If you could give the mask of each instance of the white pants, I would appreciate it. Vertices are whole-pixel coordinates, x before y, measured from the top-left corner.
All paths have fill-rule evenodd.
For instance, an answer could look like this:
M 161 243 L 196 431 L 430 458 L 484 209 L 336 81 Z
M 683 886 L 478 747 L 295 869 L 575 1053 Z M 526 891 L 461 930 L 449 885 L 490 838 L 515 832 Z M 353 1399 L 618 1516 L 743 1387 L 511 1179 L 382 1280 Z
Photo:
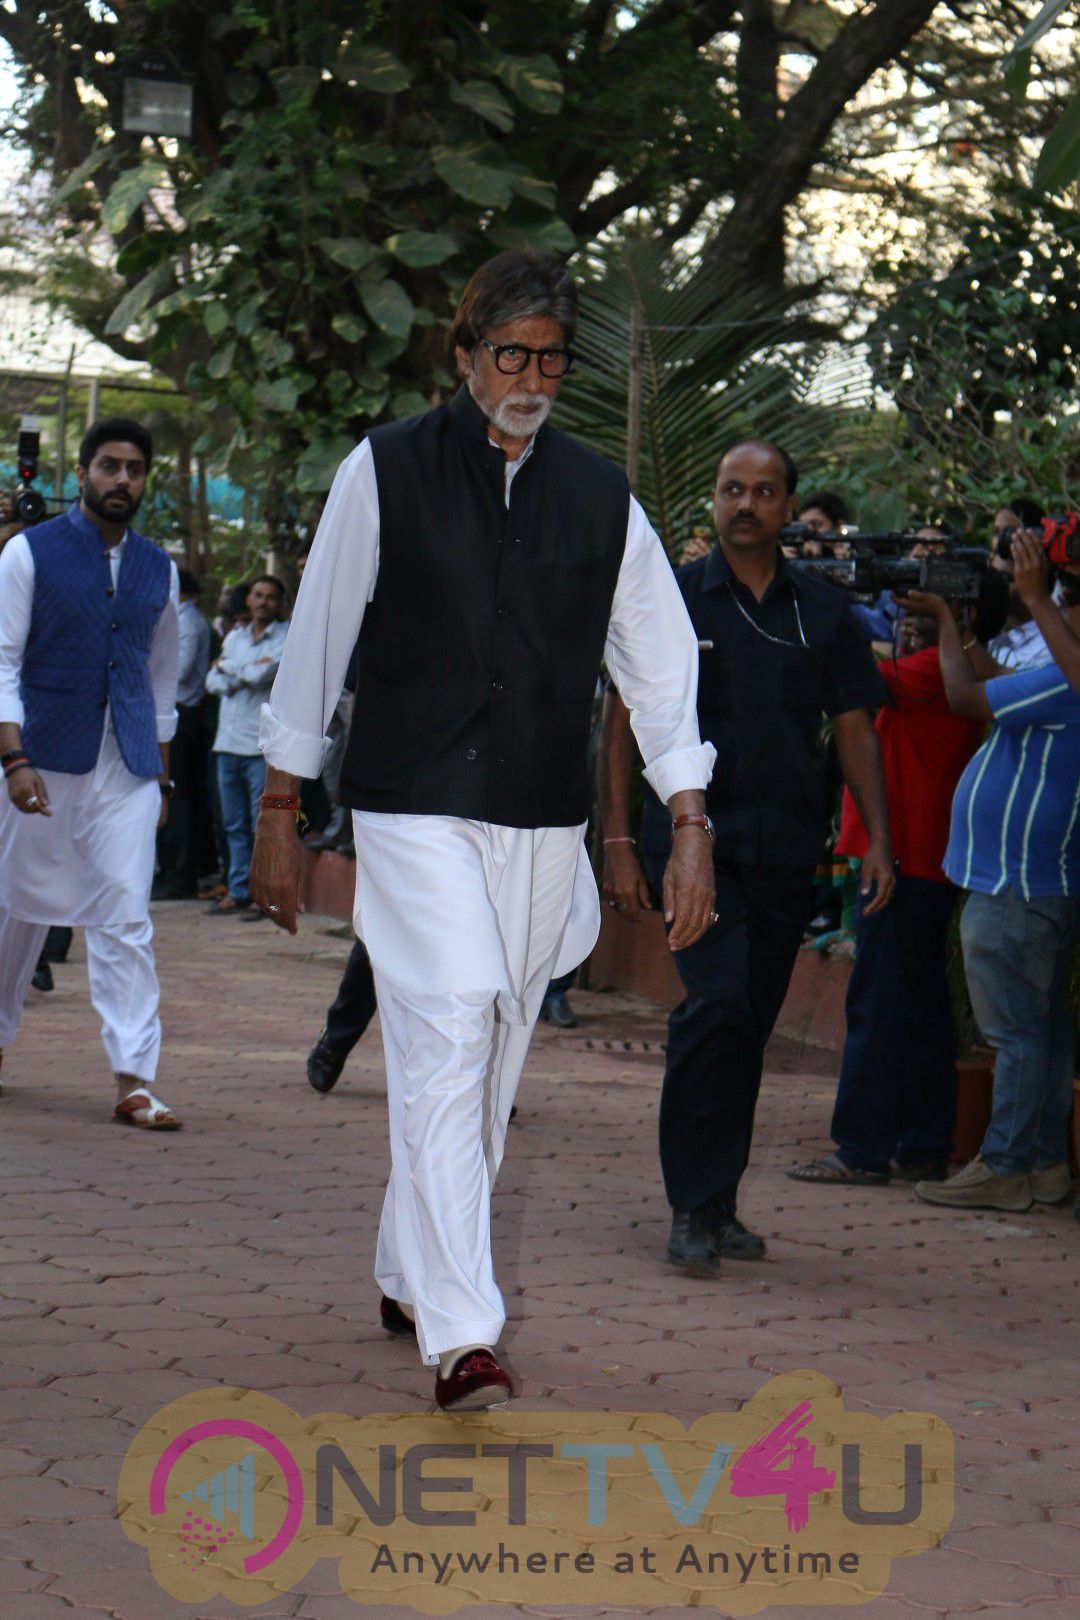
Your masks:
M 113 1073 L 132 1075 L 150 1084 L 155 1078 L 160 1048 L 159 991 L 152 947 L 152 924 L 148 918 L 140 922 L 85 928 L 91 1001 L 102 1020 L 102 1040 Z M 26 994 L 48 930 L 47 925 L 14 918 L 0 906 L 0 1050 L 10 1045 L 19 1026 Z
M 495 912 L 507 943 L 522 964 L 511 1005 L 504 1009 L 495 987 L 457 991 L 405 989 L 374 966 L 387 1076 L 392 1171 L 383 1206 L 376 1256 L 375 1277 L 384 1294 L 414 1308 L 421 1359 L 433 1366 L 441 1353 L 472 1343 L 496 1345 L 506 1322 L 503 1300 L 495 1280 L 490 1237 L 490 1198 L 502 1158 L 509 1117 L 543 997 L 562 947 L 575 868 L 575 844 L 550 840 L 546 854 L 529 845 L 525 866 L 495 899 Z

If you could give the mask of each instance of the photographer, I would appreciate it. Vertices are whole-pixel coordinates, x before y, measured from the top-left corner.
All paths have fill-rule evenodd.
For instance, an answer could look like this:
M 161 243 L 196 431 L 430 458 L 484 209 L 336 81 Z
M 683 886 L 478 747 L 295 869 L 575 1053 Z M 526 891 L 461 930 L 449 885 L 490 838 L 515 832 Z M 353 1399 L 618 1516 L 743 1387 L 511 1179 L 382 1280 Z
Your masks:
M 987 680 L 979 679 L 946 601 L 926 593 L 911 592 L 903 605 L 937 621 L 942 675 L 953 713 L 993 724 L 986 741 L 968 765 L 955 793 L 944 871 L 968 892 L 961 932 L 969 992 L 979 1028 L 996 1053 L 991 1120 L 978 1155 L 946 1183 L 920 1182 L 915 1189 L 922 1200 L 954 1208 L 990 1208 L 1022 1213 L 1035 1201 L 1052 1204 L 1069 1197 L 1068 1128 L 1076 1039 L 1066 995 L 1072 949 L 1080 923 L 1080 821 L 1077 810 L 1080 775 L 1080 698 L 1076 685 L 1078 643 L 1056 609 L 1047 609 L 1050 574 L 1040 544 L 1031 536 L 1017 535 L 1014 542 L 1015 583 L 1025 602 L 1039 613 L 1053 651 L 1071 671 L 1067 680 L 1059 663 Z
M 884 762 L 890 819 L 899 866 L 893 905 L 873 917 L 858 903 L 855 962 L 846 999 L 847 1033 L 831 1130 L 836 1150 L 789 1170 L 791 1179 L 805 1183 L 885 1185 L 894 1177 L 906 1181 L 943 1179 L 951 1143 L 956 1097 L 955 1049 L 946 964 L 948 928 L 959 893 L 942 872 L 953 794 L 964 767 L 982 742 L 984 728 L 979 721 L 951 713 L 937 654 L 937 622 L 908 616 L 900 621 L 905 656 L 878 664 L 892 702 L 877 715 L 876 726 Z M 981 642 L 999 626 L 1005 610 L 1005 590 L 995 576 L 986 575 L 975 632 Z M 837 852 L 862 858 L 868 837 L 849 793 L 845 794 Z

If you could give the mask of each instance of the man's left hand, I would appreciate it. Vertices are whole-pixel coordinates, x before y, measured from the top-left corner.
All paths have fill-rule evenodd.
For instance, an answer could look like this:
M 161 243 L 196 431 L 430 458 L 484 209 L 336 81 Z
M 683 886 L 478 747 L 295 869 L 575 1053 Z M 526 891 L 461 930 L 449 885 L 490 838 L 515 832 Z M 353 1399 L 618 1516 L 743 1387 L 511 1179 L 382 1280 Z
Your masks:
M 865 902 L 862 914 L 869 916 L 880 912 L 889 904 L 895 889 L 895 871 L 890 849 L 880 843 L 871 842 L 863 859 L 860 874 L 860 892 Z M 876 890 L 873 900 L 866 900 L 875 886 Z
M 714 920 L 715 885 L 713 866 L 712 842 L 703 827 L 685 827 L 674 834 L 672 853 L 664 874 L 663 897 L 665 921 L 671 925 L 668 940 L 669 948 L 673 951 L 687 948 L 703 936 Z

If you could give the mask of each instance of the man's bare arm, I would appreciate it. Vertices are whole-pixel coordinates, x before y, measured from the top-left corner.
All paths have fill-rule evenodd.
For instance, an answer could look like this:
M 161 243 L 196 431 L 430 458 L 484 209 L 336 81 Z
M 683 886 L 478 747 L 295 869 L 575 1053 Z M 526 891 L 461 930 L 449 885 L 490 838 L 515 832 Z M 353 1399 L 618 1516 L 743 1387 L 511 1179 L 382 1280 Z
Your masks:
M 597 753 L 597 787 L 604 847 L 602 890 L 604 899 L 618 911 L 633 916 L 644 909 L 653 909 L 648 882 L 630 832 L 629 805 L 635 751 L 628 710 L 616 692 L 610 690 L 604 697 L 602 725 Z

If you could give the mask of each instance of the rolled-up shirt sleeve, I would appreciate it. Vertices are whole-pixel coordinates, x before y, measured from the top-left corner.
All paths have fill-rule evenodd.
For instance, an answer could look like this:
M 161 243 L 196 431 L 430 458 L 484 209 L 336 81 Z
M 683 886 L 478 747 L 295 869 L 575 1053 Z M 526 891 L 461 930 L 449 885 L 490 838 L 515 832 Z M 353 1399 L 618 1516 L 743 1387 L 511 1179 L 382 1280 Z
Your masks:
M 32 554 L 24 535 L 20 534 L 11 538 L 0 552 L 0 722 L 23 726 L 25 715 L 20 690 L 20 675 L 23 655 L 31 621 L 34 584 L 34 567 Z
M 150 648 L 148 665 L 156 712 L 157 735 L 159 742 L 170 742 L 176 733 L 178 719 L 176 705 L 179 670 L 179 578 L 175 563 L 170 562 L 170 588 L 169 599 L 159 619 Z
M 307 562 L 274 685 L 262 709 L 259 742 L 267 763 L 292 775 L 314 779 L 320 774 L 329 740 L 325 733 L 342 691 L 349 659 L 357 640 L 366 606 L 374 591 L 378 571 L 379 537 L 378 493 L 372 454 L 366 440 L 343 462 L 336 475 Z
M 716 755 L 712 744 L 701 742 L 697 718 L 698 645 L 695 633 L 665 551 L 639 503 L 631 497 L 626 546 L 613 601 L 605 658 L 613 680 L 630 712 L 631 724 L 644 761 L 646 781 L 665 803 L 677 792 L 707 787 Z

